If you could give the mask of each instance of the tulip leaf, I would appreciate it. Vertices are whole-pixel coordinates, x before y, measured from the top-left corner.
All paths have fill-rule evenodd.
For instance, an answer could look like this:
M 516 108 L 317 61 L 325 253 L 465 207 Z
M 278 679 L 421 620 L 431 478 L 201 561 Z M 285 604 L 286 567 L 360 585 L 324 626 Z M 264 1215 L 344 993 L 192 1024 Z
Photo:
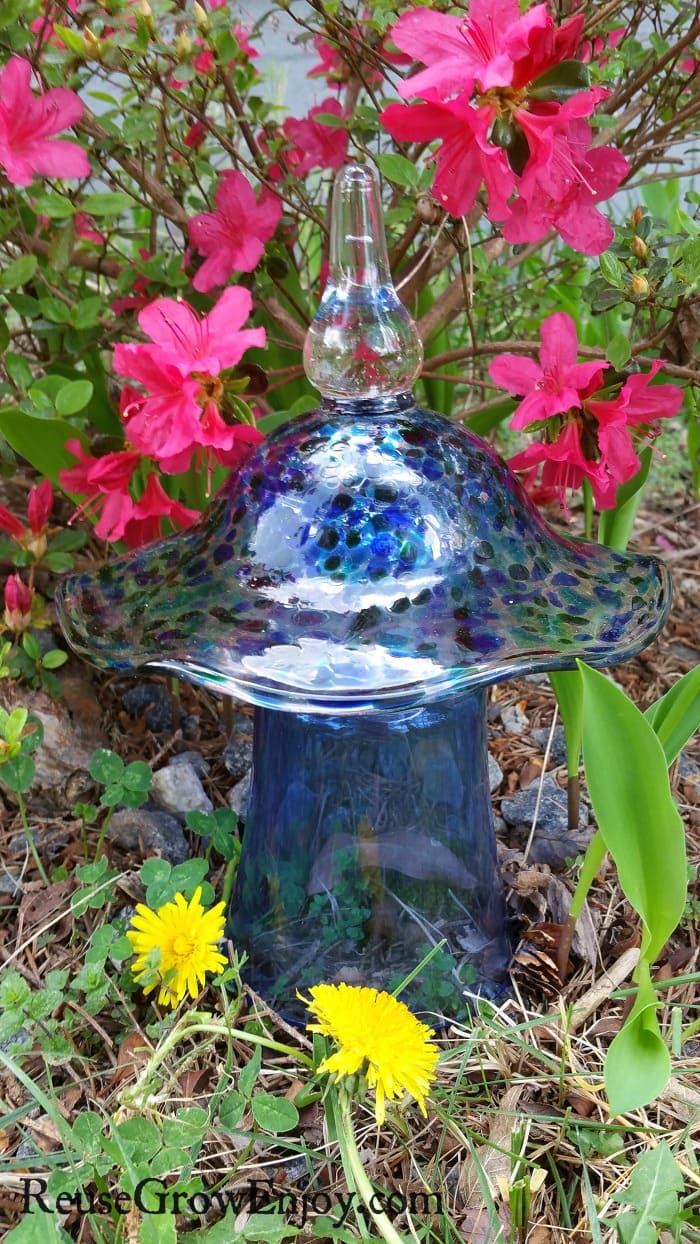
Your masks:
M 653 728 L 664 750 L 667 766 L 671 765 L 687 742 L 700 726 L 700 666 L 697 666 L 676 682 L 667 693 L 648 708 L 644 715 L 646 719 Z
M 602 512 L 599 520 L 598 537 L 600 543 L 618 550 L 625 550 L 629 541 L 642 497 L 642 491 L 649 473 L 652 457 L 652 448 L 645 448 L 640 455 L 641 468 L 630 480 L 617 489 L 615 505 L 612 509 Z
M 648 962 L 641 959 L 638 969 L 638 991 L 635 1004 L 623 1027 L 610 1045 L 605 1062 L 605 1079 L 607 1096 L 612 1114 L 619 1115 L 648 1104 L 662 1092 L 671 1074 L 671 1063 L 669 1051 L 661 1035 L 656 1012 L 658 1001 L 650 976 Z
M 570 778 L 578 776 L 582 742 L 583 724 L 583 686 L 580 673 L 576 671 L 557 671 L 549 674 L 550 681 L 556 697 L 564 726 L 567 762 L 567 773 Z
M 578 661 L 584 684 L 583 739 L 584 767 L 595 816 L 606 845 L 614 859 L 623 891 L 643 921 L 641 956 L 652 963 L 681 918 L 686 898 L 687 880 L 684 826 L 671 794 L 665 752 L 651 725 L 620 688 L 599 672 Z

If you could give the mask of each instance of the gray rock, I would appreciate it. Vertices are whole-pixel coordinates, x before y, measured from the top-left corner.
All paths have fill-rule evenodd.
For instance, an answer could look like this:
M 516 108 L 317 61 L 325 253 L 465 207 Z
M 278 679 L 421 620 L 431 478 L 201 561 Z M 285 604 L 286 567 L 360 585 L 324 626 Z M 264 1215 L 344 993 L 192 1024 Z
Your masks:
M 11 1054 L 13 1047 L 20 1045 L 31 1039 L 31 1033 L 27 1028 L 21 1027 L 17 1032 L 10 1036 L 0 1040 L 0 1051 Z
M 132 717 L 139 717 L 144 714 L 147 728 L 157 734 L 172 731 L 173 723 L 172 701 L 168 688 L 160 683 L 139 682 L 129 688 L 122 696 L 122 705 Z
M 253 761 L 253 744 L 252 733 L 247 737 L 234 734 L 224 749 L 222 756 L 225 767 L 235 780 L 241 780 L 250 769 Z M 249 729 L 252 723 L 248 722 Z
M 2 894 L 19 897 L 22 893 L 22 888 L 17 878 L 9 872 L 3 871 L 0 875 L 0 894 Z
M 554 768 L 566 764 L 566 748 L 565 731 L 563 725 L 556 725 L 554 731 L 550 753 L 550 761 Z M 536 728 L 531 731 L 530 737 L 535 740 L 544 752 L 551 732 L 551 727 Z
M 508 827 L 507 823 L 503 817 L 495 814 L 494 819 L 494 828 L 496 836 L 505 836 L 508 831 Z
M 165 812 L 144 807 L 137 809 L 120 808 L 114 814 L 107 829 L 107 836 L 111 841 L 127 850 L 134 850 L 140 846 L 146 853 L 159 854 L 172 865 L 183 862 L 189 857 L 189 847 L 180 823 L 175 817 Z
M 158 806 L 184 820 L 188 812 L 197 810 L 207 812 L 212 811 L 213 805 L 205 792 L 198 774 L 190 762 L 176 764 L 171 763 L 154 773 L 151 794 L 153 800 Z
M 72 835 L 63 824 L 42 825 L 30 822 L 30 828 L 34 844 L 45 858 L 53 859 L 62 852 L 71 840 Z M 28 855 L 29 851 L 25 832 L 19 832 L 10 839 L 6 848 L 8 856 L 16 857 Z
M 189 763 L 200 778 L 209 774 L 211 766 L 205 757 L 199 752 L 191 750 L 183 752 L 172 756 L 169 761 L 170 766 Z
M 488 757 L 488 768 L 489 790 L 492 793 L 499 787 L 503 779 L 503 772 L 495 758 L 489 752 Z
M 228 804 L 232 811 L 242 820 L 246 819 L 248 812 L 252 780 L 252 770 L 249 770 L 247 774 L 230 790 L 228 797 Z
M 567 803 L 567 793 L 554 780 L 551 775 L 546 774 L 542 782 L 542 794 L 537 817 L 537 825 L 540 831 L 549 832 L 559 832 L 567 829 L 568 820 Z M 509 825 L 521 825 L 532 826 L 534 817 L 540 783 L 539 777 L 522 789 L 501 801 L 501 814 Z M 578 828 L 582 829 L 587 826 L 589 817 L 588 807 L 581 803 Z
M 525 732 L 529 727 L 529 720 L 519 705 L 511 705 L 502 709 L 501 714 L 501 719 L 505 732 L 510 735 L 516 735 Z

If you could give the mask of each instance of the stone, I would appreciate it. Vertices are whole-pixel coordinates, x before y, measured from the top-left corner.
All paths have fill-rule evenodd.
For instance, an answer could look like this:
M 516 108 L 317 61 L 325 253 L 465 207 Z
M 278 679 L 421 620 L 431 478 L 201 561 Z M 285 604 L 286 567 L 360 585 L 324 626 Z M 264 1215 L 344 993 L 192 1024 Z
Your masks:
M 533 823 L 540 781 L 542 786 L 542 793 L 537 816 L 537 825 L 540 831 L 555 832 L 566 830 L 568 825 L 567 794 L 554 780 L 551 775 L 546 774 L 543 779 L 536 779 L 527 786 L 509 796 L 501 801 L 501 814 L 510 826 L 523 825 L 531 827 Z M 589 817 L 588 808 L 582 801 L 579 816 L 579 829 L 587 827 Z
M 488 770 L 489 790 L 491 794 L 496 791 L 500 785 L 503 779 L 503 772 L 500 766 L 493 756 L 489 752 L 488 757 Z
M 171 696 L 167 687 L 159 683 L 151 683 L 137 682 L 122 695 L 122 704 L 131 717 L 141 717 L 145 712 L 145 722 L 148 729 L 155 733 L 163 733 L 173 731 L 173 717 Z
M 563 725 L 556 725 L 554 731 L 549 757 L 551 765 L 558 767 L 566 764 L 566 748 L 565 731 Z M 541 748 L 544 753 L 551 731 L 551 727 L 532 729 L 530 736 Z
M 692 786 L 695 790 L 696 794 L 700 797 L 700 766 L 696 763 L 695 759 L 683 750 L 680 754 L 678 772 L 680 777 L 684 783 Z
M 189 857 L 189 847 L 180 822 L 169 813 L 146 807 L 136 809 L 120 808 L 116 810 L 107 828 L 107 836 L 109 840 L 126 850 L 134 850 L 140 847 L 146 855 L 157 854 L 173 865 L 184 862 Z
M 0 685 L 0 702 L 10 713 L 15 706 L 25 706 L 31 715 L 39 719 L 43 728 L 44 736 L 42 744 L 33 754 L 36 772 L 34 781 L 26 797 L 28 803 L 34 812 L 52 817 L 74 805 L 77 791 L 83 794 L 94 787 L 88 773 L 91 758 L 97 747 L 106 746 L 105 736 L 91 724 L 87 724 L 82 717 L 73 719 L 63 702 L 54 700 L 44 691 L 35 691 L 8 680 Z
M 245 821 L 247 817 L 250 798 L 252 779 L 252 770 L 249 770 L 247 774 L 230 790 L 228 797 L 228 803 L 230 808 L 241 820 Z
M 516 704 L 502 708 L 500 716 L 505 732 L 510 735 L 515 735 L 523 733 L 529 728 L 529 720 L 520 706 Z
M 209 774 L 211 766 L 207 760 L 200 752 L 194 751 L 185 751 L 172 756 L 169 761 L 169 766 L 188 763 L 192 766 L 199 777 L 203 777 Z
M 250 738 L 238 735 L 233 735 L 223 751 L 222 758 L 227 771 L 233 776 L 236 781 L 241 780 L 250 769 L 253 761 L 253 742 L 251 733 Z
M 213 808 L 212 802 L 206 794 L 196 770 L 190 762 L 183 763 L 171 763 L 154 773 L 151 794 L 153 802 L 166 811 L 172 813 L 183 821 L 189 811 L 211 812 Z
M 21 897 L 22 893 L 22 888 L 18 879 L 12 874 L 4 870 L 0 875 L 0 895 L 9 895 L 12 897 Z

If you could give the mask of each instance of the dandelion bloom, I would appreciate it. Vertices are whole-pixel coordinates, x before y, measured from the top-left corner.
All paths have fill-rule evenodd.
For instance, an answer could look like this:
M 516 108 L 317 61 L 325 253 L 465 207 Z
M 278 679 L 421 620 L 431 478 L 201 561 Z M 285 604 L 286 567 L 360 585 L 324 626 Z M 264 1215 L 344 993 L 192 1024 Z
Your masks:
M 32 69 L 29 62 L 14 55 L 0 73 L 0 163 L 9 181 L 18 186 L 28 186 L 36 175 L 70 179 L 90 176 L 90 166 L 85 152 L 78 144 L 53 137 L 80 120 L 83 113 L 83 105 L 76 93 L 66 88 L 52 88 L 35 97 L 30 86 Z
M 153 911 L 143 904 L 139 904 L 126 935 L 137 958 L 131 969 L 136 980 L 153 977 L 153 968 L 149 960 L 153 951 L 160 951 L 160 958 L 156 970 L 158 979 L 143 985 L 147 995 L 159 987 L 158 1001 L 161 1005 L 175 1007 L 188 993 L 195 1000 L 204 984 L 207 973 L 219 974 L 227 964 L 227 958 L 216 949 L 224 930 L 224 902 L 218 903 L 207 912 L 201 905 L 201 887 L 198 887 L 189 903 L 182 894 L 176 894 L 174 900 Z
M 360 1072 L 366 1075 L 368 1084 L 376 1091 L 375 1118 L 380 1126 L 385 1120 L 385 1099 L 398 1099 L 406 1090 L 414 1097 L 425 1117 L 425 1098 L 435 1077 L 439 1051 L 430 1039 L 435 1033 L 414 1017 L 404 1004 L 391 995 L 368 987 L 321 984 L 310 988 L 311 999 L 303 999 L 318 1022 L 309 1024 L 309 1030 L 331 1038 L 340 1048 L 321 1062 L 319 1070 L 341 1077 L 350 1077 Z

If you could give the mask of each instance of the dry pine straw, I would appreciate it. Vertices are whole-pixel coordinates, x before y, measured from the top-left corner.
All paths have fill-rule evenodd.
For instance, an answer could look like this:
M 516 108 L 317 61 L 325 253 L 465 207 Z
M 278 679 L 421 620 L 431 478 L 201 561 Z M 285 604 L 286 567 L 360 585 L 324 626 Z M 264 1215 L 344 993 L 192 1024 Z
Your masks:
M 438 1192 L 452 1226 L 440 1225 L 438 1237 L 484 1244 L 496 1238 L 495 1220 L 509 1239 L 509 1215 L 497 1189 L 511 1175 L 513 1146 L 524 1126 L 526 1159 L 547 1171 L 546 1181 L 532 1201 L 529 1243 L 618 1239 L 616 1231 L 590 1223 L 583 1181 L 584 1166 L 599 1216 L 615 1217 L 622 1207 L 610 1197 L 627 1183 L 633 1161 L 664 1138 L 674 1148 L 686 1178 L 686 1194 L 697 1197 L 700 1183 L 692 1154 L 700 1129 L 700 1040 L 693 1041 L 674 1062 L 674 1078 L 656 1104 L 611 1123 L 601 1085 L 605 1051 L 622 1020 L 629 998 L 617 996 L 620 986 L 629 985 L 639 939 L 637 920 L 620 891 L 614 869 L 604 866 L 589 897 L 593 951 L 586 960 L 573 956 L 568 980 L 558 990 L 544 972 L 515 977 L 513 998 L 469 1028 L 453 1026 L 438 1036 L 444 1055 L 427 1122 L 414 1110 L 395 1110 L 380 1133 L 367 1106 L 357 1106 L 356 1123 L 363 1160 L 379 1188 Z M 658 697 L 692 664 L 697 647 L 700 580 L 697 557 L 682 553 L 693 546 L 699 511 L 683 499 L 663 499 L 643 514 L 637 546 L 654 552 L 660 534 L 665 555 L 672 559 L 676 589 L 673 611 L 663 635 L 650 650 L 616 671 L 615 677 L 642 708 Z M 300 1173 L 311 1180 L 309 1187 L 342 1192 L 346 1187 L 320 1102 L 303 1109 L 299 1131 L 275 1143 L 247 1140 L 212 1128 L 198 1158 L 197 1171 L 217 1178 L 235 1170 L 234 1182 L 273 1178 L 277 1192 L 301 1192 Z M 139 1046 L 149 1044 L 142 1027 L 154 1018 L 147 1005 L 126 1003 L 118 1022 L 109 1015 L 79 1015 L 75 1058 L 51 1069 L 61 1111 L 70 1121 L 85 1109 L 116 1110 L 120 1092 L 140 1070 Z M 80 969 L 80 939 L 75 939 L 66 911 L 70 880 L 45 890 L 29 871 L 20 905 L 3 895 L 0 911 L 0 960 L 8 961 L 35 987 L 51 968 Z M 96 697 L 105 707 L 109 741 L 126 762 L 138 757 L 162 763 L 170 751 L 194 747 L 213 758 L 221 748 L 219 706 L 200 690 L 182 688 L 185 709 L 200 713 L 201 738 L 194 743 L 153 735 L 121 714 L 109 680 L 96 676 Z M 226 1048 L 220 1043 L 180 1050 L 156 1113 L 172 1113 L 184 1104 L 207 1105 L 221 1073 Z M 523 861 L 522 845 L 504 840 L 512 911 L 524 930 L 532 922 L 549 921 L 550 869 Z M 55 1150 L 58 1140 L 50 1120 L 27 1118 L 0 1131 L 0 1227 L 16 1224 L 18 1174 L 13 1157 L 23 1136 L 30 1136 L 39 1151 Z M 506 736 L 495 717 L 489 743 L 505 775 L 494 801 L 542 773 L 543 753 L 527 735 Z M 698 972 L 698 915 L 694 905 L 659 959 L 657 979 Z M 493 691 L 499 706 L 521 703 L 532 728 L 552 723 L 553 699 L 547 687 L 518 680 Z M 304 1079 L 293 1060 L 266 1055 L 258 1087 L 293 1098 Z M 682 780 L 675 767 L 674 788 L 687 829 L 689 862 L 700 863 L 700 815 L 695 787 Z M 112 910 L 140 899 L 139 854 L 109 850 L 122 875 Z M 693 983 L 666 990 L 661 1022 L 666 1030 L 676 1007 L 685 1026 L 698 1017 L 697 988 Z M 0 1073 L 0 1114 L 9 1114 L 26 1101 L 26 1089 L 7 1071 Z M 292 1042 L 301 1038 L 289 1032 L 258 998 L 245 1002 L 267 1029 Z M 222 763 L 213 763 L 208 792 L 217 806 L 223 805 L 231 780 Z M 73 821 L 67 818 L 69 833 L 63 859 L 70 869 L 80 859 Z M 48 1083 L 40 1056 L 24 1060 L 25 1072 L 44 1088 Z M 106 916 L 93 910 L 78 922 L 87 936 Z M 250 1058 L 250 1048 L 239 1043 L 234 1052 L 238 1067 Z M 573 873 L 564 869 L 555 880 L 571 891 Z M 239 1125 L 239 1133 L 253 1124 L 248 1114 Z M 400 1217 L 396 1226 L 408 1233 L 411 1227 Z M 8 836 L 16 830 L 5 817 Z M 300 1239 L 311 1238 L 308 1223 Z

